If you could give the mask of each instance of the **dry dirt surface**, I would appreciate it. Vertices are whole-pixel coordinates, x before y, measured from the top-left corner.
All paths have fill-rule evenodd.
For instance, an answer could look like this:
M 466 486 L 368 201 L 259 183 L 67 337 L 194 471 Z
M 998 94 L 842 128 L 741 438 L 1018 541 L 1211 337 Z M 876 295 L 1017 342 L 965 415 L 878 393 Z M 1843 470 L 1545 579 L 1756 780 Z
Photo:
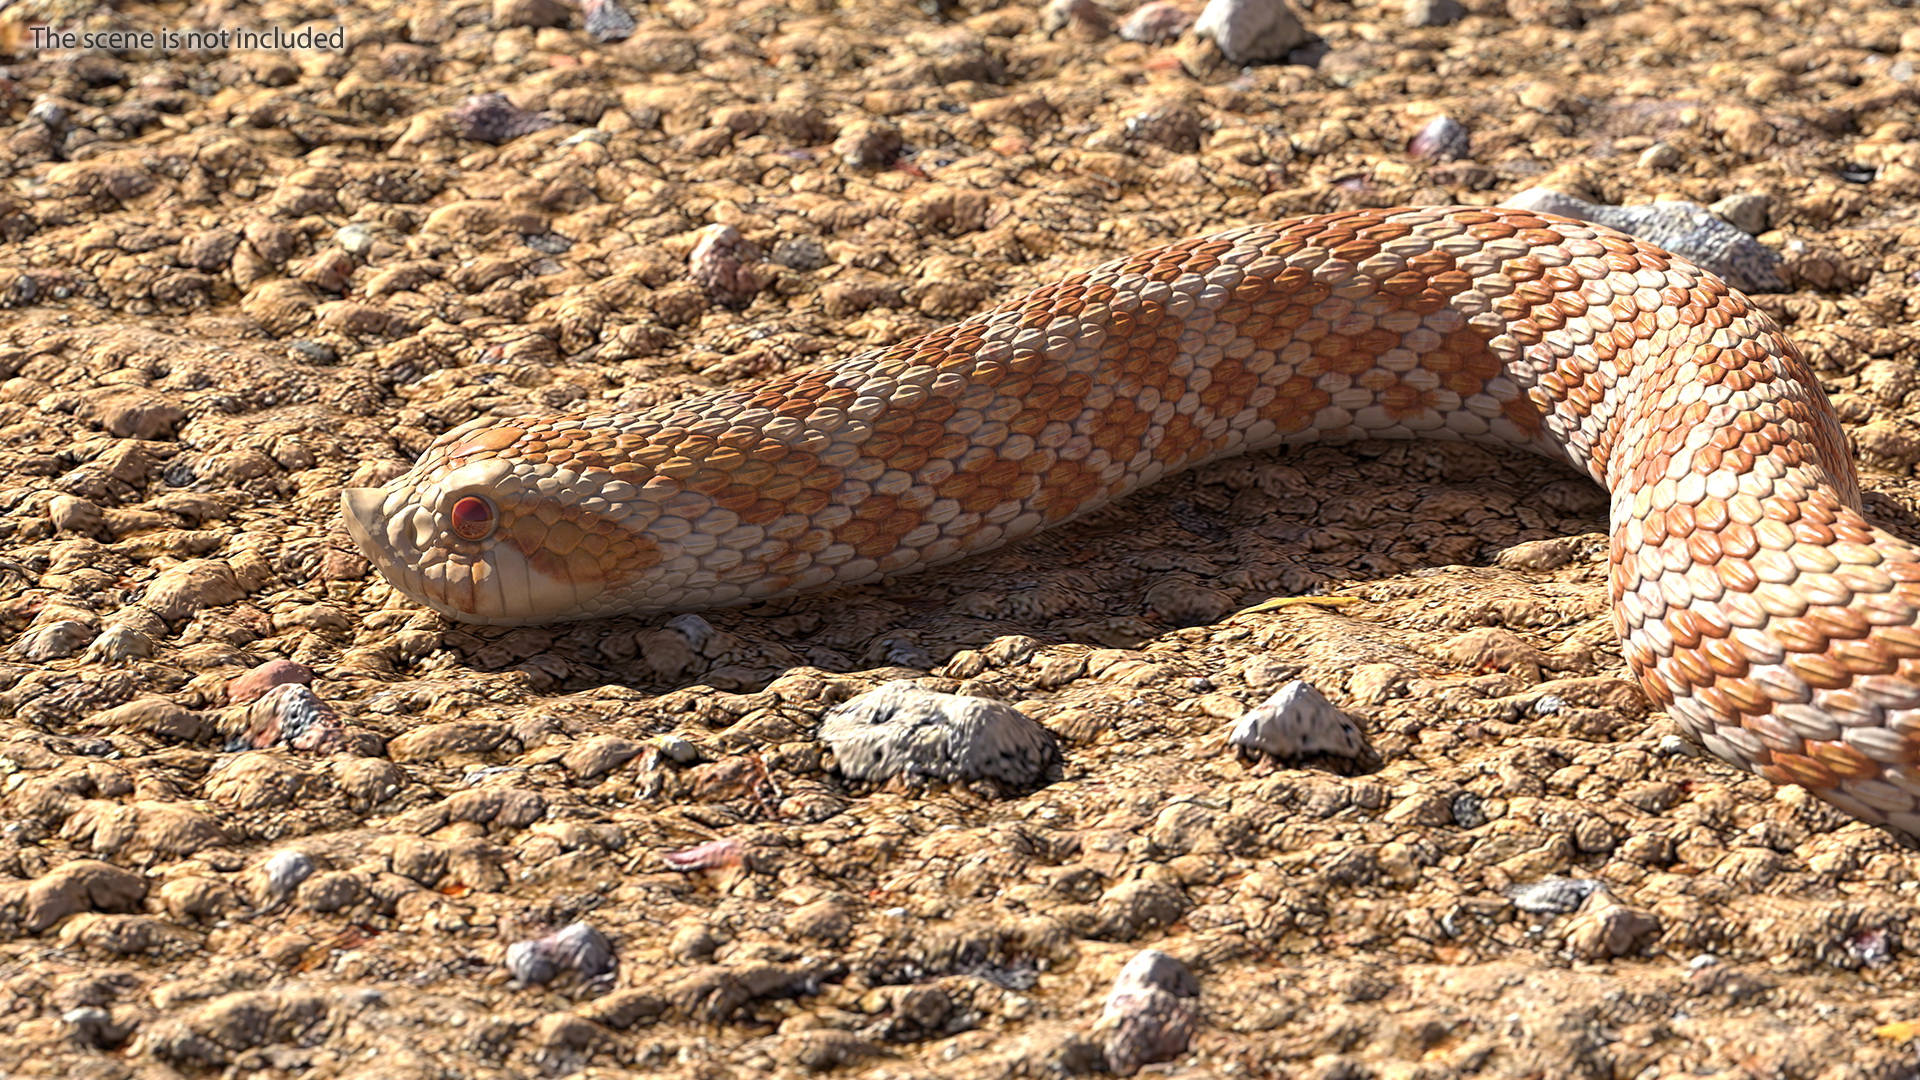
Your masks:
M 524 630 L 461 628 L 409 604 L 370 571 L 339 526 L 339 489 L 396 476 L 437 434 L 473 417 L 632 409 L 893 343 L 1129 249 L 1245 222 L 1376 205 L 1486 203 L 1541 184 L 1613 204 L 1752 196 L 1725 209 L 1781 256 L 1786 290 L 1757 298 L 1807 351 L 1852 431 L 1874 514 L 1911 535 L 1920 503 L 1920 8 L 1890 0 L 1323 0 L 1300 12 L 1314 37 L 1276 62 L 1241 66 L 1194 37 L 1126 41 L 1115 31 L 1129 11 L 1088 0 L 1050 12 L 997 0 L 44 3 L 8 7 L 0 21 L 0 1073 L 11 1077 L 1072 1076 L 1155 1056 L 1099 1022 L 1108 987 L 1142 948 L 1170 953 L 1198 979 L 1190 1045 L 1149 1074 L 1309 1078 L 1913 1077 L 1920 1070 L 1920 857 L 1892 837 L 1690 752 L 1627 677 L 1605 607 L 1605 496 L 1562 468 L 1454 445 L 1358 445 L 1253 456 L 1168 480 L 1140 497 L 1006 552 L 942 571 L 754 609 Z M 855 783 L 816 735 L 832 706 L 896 678 L 1002 702 L 1040 723 L 1064 756 L 1039 785 Z M 1241 761 L 1226 742 L 1235 719 L 1301 676 L 1353 716 L 1372 753 L 1365 760 Z M 73 30 L 344 29 L 346 50 L 36 50 L 32 24 Z M 1124 27 L 1137 38 L 1182 21 L 1177 0 Z M 731 245 L 719 266 L 690 257 L 704 236 Z M 1440 115 L 1467 129 L 1414 141 Z

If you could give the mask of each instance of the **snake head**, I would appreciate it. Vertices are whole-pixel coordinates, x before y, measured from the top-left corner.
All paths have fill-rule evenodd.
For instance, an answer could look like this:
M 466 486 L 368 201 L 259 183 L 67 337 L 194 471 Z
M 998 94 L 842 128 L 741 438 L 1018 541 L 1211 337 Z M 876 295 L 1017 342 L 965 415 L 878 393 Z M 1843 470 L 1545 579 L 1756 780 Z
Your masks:
M 597 492 L 586 491 L 587 479 L 564 469 L 535 469 L 498 456 L 463 457 L 454 445 L 451 454 L 439 446 L 408 473 L 381 487 L 343 490 L 343 519 L 350 536 L 396 590 L 460 622 L 514 625 L 576 620 L 615 613 L 612 598 L 659 560 L 658 550 L 645 536 L 633 533 Z

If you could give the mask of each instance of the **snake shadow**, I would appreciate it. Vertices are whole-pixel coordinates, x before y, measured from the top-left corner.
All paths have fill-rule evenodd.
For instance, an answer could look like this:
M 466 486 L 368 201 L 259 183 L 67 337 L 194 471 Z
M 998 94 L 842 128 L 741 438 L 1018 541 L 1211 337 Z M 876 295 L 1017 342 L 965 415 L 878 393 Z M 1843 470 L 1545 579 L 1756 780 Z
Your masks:
M 1531 541 L 1606 535 L 1608 498 L 1591 480 L 1562 464 L 1522 452 L 1450 442 L 1371 441 L 1270 450 L 1204 465 L 1017 544 L 939 568 L 845 589 L 672 617 L 618 618 L 547 627 L 454 627 L 445 643 L 473 671 L 528 670 L 538 690 L 562 693 L 616 685 L 655 695 L 702 684 L 731 693 L 754 693 L 796 668 L 903 678 L 932 674 L 966 650 L 1074 643 L 1105 649 L 1134 649 L 1186 628 L 1219 624 L 1237 612 L 1278 597 L 1323 595 L 1371 582 L 1405 578 L 1412 590 L 1422 576 L 1444 567 L 1492 568 L 1502 552 Z M 1868 515 L 1899 535 L 1920 542 L 1920 480 L 1869 476 Z M 1583 588 L 1604 603 L 1603 576 Z
M 1246 608 L 1277 597 L 1311 595 L 1448 566 L 1486 566 L 1516 543 L 1606 532 L 1607 494 L 1567 466 L 1526 454 L 1452 442 L 1373 442 L 1261 452 L 1204 465 L 1017 544 L 939 568 L 853 588 L 674 617 L 624 618 L 538 628 L 456 627 L 446 642 L 473 670 L 537 669 L 544 684 L 560 692 L 614 684 L 656 694 L 698 684 L 738 693 L 754 693 L 796 666 L 843 674 L 896 668 L 899 677 L 926 675 L 960 654 L 1016 635 L 1044 644 L 1074 643 L 1127 650 L 1188 627 L 1216 624 Z

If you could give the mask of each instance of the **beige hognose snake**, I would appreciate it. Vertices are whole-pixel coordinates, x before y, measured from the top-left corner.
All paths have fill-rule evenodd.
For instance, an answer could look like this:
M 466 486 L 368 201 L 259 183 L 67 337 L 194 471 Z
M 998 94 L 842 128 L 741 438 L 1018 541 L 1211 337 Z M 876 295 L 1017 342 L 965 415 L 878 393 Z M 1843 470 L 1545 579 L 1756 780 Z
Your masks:
M 460 621 L 514 624 L 708 608 L 871 580 L 976 554 L 1067 520 L 1175 471 L 1246 450 L 1321 439 L 1440 437 L 1529 448 L 1572 463 L 1611 492 L 1611 597 L 1624 653 L 1650 698 L 1717 756 L 1778 783 L 1799 783 L 1859 818 L 1920 834 L 1920 552 L 1862 518 L 1855 474 L 1838 420 L 1801 355 L 1770 318 L 1711 273 L 1630 236 L 1550 214 L 1460 207 L 1352 211 L 1237 229 L 1141 252 L 1061 281 L 955 325 L 841 362 L 627 414 L 476 420 L 441 436 L 411 471 L 383 487 L 344 493 L 349 532 L 397 590 Z

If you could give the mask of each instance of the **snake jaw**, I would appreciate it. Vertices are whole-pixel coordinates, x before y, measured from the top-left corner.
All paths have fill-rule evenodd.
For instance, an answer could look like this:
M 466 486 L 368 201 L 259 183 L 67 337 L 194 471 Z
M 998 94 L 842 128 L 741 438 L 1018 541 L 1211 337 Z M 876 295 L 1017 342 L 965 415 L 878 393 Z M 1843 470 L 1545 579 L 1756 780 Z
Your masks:
M 470 470 L 458 470 L 424 481 L 409 473 L 383 488 L 355 488 L 342 491 L 342 515 L 347 531 L 374 566 L 398 592 L 460 622 L 517 625 L 590 617 L 598 590 L 569 578 L 557 578 L 541 569 L 554 569 L 538 550 L 523 550 L 512 529 L 512 485 L 498 485 L 499 477 L 466 475 Z M 501 528 L 477 541 L 461 536 L 450 509 L 476 493 L 486 495 L 500 510 Z M 496 480 L 491 486 L 475 481 Z
M 637 501 L 638 489 L 617 504 L 607 501 L 623 487 L 609 476 L 526 468 L 496 456 L 476 457 L 466 452 L 468 432 L 456 431 L 443 438 L 410 472 L 377 489 L 357 488 L 342 491 L 343 521 L 356 543 L 397 591 L 460 622 L 500 625 L 525 625 L 595 618 L 623 612 L 622 600 L 633 588 L 649 586 L 648 572 L 662 561 L 661 549 L 645 527 L 660 511 Z

